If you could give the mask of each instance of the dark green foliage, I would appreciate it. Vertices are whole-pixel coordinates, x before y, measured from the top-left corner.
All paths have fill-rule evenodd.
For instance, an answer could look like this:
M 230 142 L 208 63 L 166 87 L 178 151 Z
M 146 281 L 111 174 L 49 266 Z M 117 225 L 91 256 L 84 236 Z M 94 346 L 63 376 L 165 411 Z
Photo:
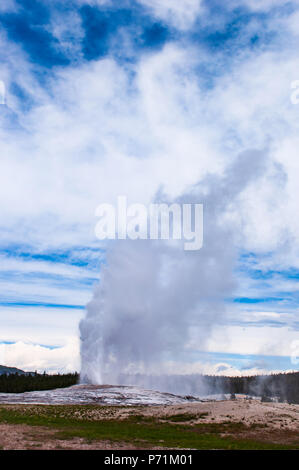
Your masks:
M 281 402 L 285 401 L 289 403 L 299 404 L 299 372 L 295 372 L 291 373 L 283 373 L 259 376 L 237 377 L 211 376 L 203 376 L 203 383 L 205 387 L 211 391 L 211 393 L 225 393 L 233 395 L 235 394 L 243 394 L 251 396 L 258 396 L 263 398 L 263 401 L 271 401 L 271 399 L 275 399 Z
M 182 414 L 178 414 L 167 416 L 164 418 L 168 421 L 175 422 L 183 422 L 192 421 L 198 419 L 198 415 L 197 414 L 193 414 L 186 413 Z
M 79 379 L 79 375 L 77 373 L 49 375 L 45 374 L 40 374 L 36 373 L 26 374 L 27 375 L 17 373 L 13 374 L 4 374 L 0 375 L 0 393 L 20 393 L 29 391 L 40 390 L 48 390 L 52 389 L 68 387 L 77 384 Z

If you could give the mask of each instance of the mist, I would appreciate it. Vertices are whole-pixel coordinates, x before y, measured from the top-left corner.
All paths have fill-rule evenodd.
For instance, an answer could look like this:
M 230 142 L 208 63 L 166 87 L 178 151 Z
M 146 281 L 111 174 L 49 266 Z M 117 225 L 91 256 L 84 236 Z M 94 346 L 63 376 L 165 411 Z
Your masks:
M 200 381 L 187 380 L 171 378 L 166 365 L 171 361 L 181 361 L 188 352 L 191 332 L 197 329 L 197 351 L 203 350 L 214 326 L 225 323 L 227 312 L 227 301 L 233 294 L 237 286 L 234 271 L 238 257 L 238 237 L 243 236 L 240 232 L 240 221 L 247 214 L 238 214 L 239 199 L 243 191 L 265 173 L 267 166 L 267 152 L 252 149 L 237 156 L 222 175 L 207 175 L 174 201 L 169 201 L 161 191 L 154 198 L 155 202 L 204 203 L 203 248 L 197 251 L 184 251 L 182 241 L 144 240 L 116 240 L 107 244 L 106 264 L 101 270 L 101 279 L 94 292 L 93 297 L 86 308 L 86 315 L 80 324 L 81 348 L 81 381 L 96 384 L 129 384 L 176 393 L 200 393 Z

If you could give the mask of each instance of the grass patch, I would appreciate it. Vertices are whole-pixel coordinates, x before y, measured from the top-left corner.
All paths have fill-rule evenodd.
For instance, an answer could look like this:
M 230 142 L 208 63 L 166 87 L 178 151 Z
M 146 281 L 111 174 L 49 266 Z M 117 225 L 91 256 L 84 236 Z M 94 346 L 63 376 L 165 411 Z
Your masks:
M 193 421 L 199 418 L 197 414 L 191 414 L 185 413 L 187 414 L 179 414 L 166 416 L 162 419 L 166 421 L 177 422 L 182 422 Z
M 185 413 L 172 415 L 168 415 L 163 418 L 163 420 L 167 421 L 176 422 L 182 422 L 193 421 L 207 417 L 209 414 L 208 412 L 205 412 L 196 414 Z
M 235 439 L 230 436 L 226 437 L 222 434 L 243 431 L 245 425 L 241 423 L 202 423 L 194 425 L 188 424 L 179 424 L 162 422 L 157 418 L 139 415 L 132 415 L 125 419 L 119 421 L 113 417 L 113 407 L 104 407 L 107 414 L 111 413 L 111 418 L 92 420 L 87 420 L 73 416 L 79 416 L 81 411 L 87 413 L 102 408 L 94 406 L 86 407 L 73 405 L 69 406 L 31 406 L 27 407 L 10 407 L 0 406 L 0 422 L 11 424 L 23 424 L 46 427 L 56 431 L 55 439 L 71 439 L 75 437 L 80 437 L 90 441 L 99 440 L 106 440 L 116 442 L 125 442 L 150 448 L 157 445 L 172 448 L 213 449 L 295 449 L 293 445 L 274 444 L 245 439 Z M 187 415 L 183 415 L 185 420 Z

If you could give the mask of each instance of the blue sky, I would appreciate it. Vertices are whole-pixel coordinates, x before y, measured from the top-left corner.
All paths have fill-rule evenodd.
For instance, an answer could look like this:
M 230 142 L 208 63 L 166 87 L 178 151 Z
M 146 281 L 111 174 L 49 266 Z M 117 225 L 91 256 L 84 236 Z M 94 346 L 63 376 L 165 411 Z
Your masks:
M 209 174 L 222 175 L 239 153 L 255 148 L 269 155 L 264 176 L 239 196 L 237 207 L 228 208 L 225 216 L 235 224 L 237 256 L 233 271 L 236 286 L 224 300 L 226 313 L 206 343 L 195 348 L 191 339 L 184 357 L 186 370 L 194 370 L 194 364 L 212 372 L 223 366 L 229 372 L 297 369 L 299 365 L 290 358 L 298 339 L 299 224 L 297 220 L 297 179 L 299 168 L 297 163 L 299 108 L 290 103 L 290 82 L 299 78 L 297 52 L 299 16 L 298 2 L 219 0 L 124 0 L 120 1 L 80 0 L 49 1 L 37 0 L 4 0 L 0 8 L 0 46 L 1 52 L 0 79 L 5 83 L 7 106 L 0 109 L 1 172 L 0 301 L 0 360 L 27 369 L 70 370 L 79 368 L 78 324 L 101 276 L 102 267 L 106 264 L 106 246 L 94 237 L 95 209 L 100 202 L 113 202 L 118 194 L 127 194 L 132 201 L 148 203 L 161 187 L 173 198 Z

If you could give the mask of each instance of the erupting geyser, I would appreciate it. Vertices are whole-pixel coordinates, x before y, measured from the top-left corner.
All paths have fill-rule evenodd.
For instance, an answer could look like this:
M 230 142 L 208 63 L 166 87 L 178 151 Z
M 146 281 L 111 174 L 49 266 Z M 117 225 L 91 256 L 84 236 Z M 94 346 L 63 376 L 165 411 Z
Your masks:
M 223 176 L 208 176 L 175 201 L 179 203 L 204 203 L 204 239 L 203 248 L 198 251 L 184 251 L 182 242 L 171 243 L 159 240 L 121 240 L 113 242 L 107 252 L 107 265 L 102 269 L 101 280 L 87 309 L 87 315 L 80 323 L 81 343 L 81 381 L 98 384 L 106 383 L 119 384 L 126 381 L 126 376 L 137 374 L 151 375 L 150 386 L 155 388 L 154 376 L 158 374 L 167 374 L 167 361 L 181 360 L 190 339 L 190 332 L 196 330 L 198 350 L 202 349 L 212 327 L 224 318 L 226 308 L 224 300 L 231 295 L 235 286 L 233 271 L 237 254 L 234 226 L 232 220 L 226 217 L 228 210 L 233 210 L 236 199 L 249 183 L 263 173 L 265 166 L 265 152 L 253 150 L 240 155 Z M 149 386 L 144 378 L 143 386 Z

